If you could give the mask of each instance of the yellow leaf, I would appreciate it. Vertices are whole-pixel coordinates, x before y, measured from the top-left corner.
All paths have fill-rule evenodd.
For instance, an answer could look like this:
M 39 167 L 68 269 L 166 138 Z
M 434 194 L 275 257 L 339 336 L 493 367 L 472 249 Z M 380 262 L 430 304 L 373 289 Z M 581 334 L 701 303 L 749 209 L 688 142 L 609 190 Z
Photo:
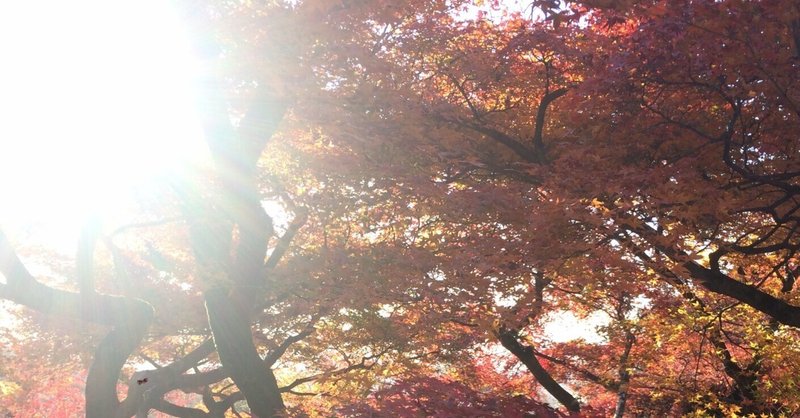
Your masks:
M 0 381 L 0 392 L 3 396 L 12 395 L 17 392 L 21 389 L 19 385 L 13 382 L 9 381 Z

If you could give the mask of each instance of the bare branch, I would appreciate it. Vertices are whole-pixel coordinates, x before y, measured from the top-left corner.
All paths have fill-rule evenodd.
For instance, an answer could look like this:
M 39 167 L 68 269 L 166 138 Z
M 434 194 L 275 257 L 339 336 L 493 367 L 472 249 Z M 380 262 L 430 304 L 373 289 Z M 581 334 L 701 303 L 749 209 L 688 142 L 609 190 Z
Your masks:
M 302 340 L 313 333 L 315 330 L 314 325 L 318 320 L 320 316 L 315 316 L 300 333 L 287 338 L 275 349 L 268 354 L 264 360 L 267 366 L 272 366 L 287 350 L 291 345 Z
M 308 220 L 308 210 L 301 208 L 297 210 L 296 215 L 284 234 L 281 237 L 265 264 L 266 269 L 274 269 L 288 249 L 293 239 L 299 230 Z

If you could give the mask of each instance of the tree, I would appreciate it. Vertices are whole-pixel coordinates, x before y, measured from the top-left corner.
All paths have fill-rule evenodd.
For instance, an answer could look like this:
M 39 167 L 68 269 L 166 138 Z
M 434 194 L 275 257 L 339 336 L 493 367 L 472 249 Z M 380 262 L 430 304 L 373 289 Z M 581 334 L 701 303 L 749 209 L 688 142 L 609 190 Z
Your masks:
M 777 294 L 779 288 L 791 291 L 794 274 L 793 218 L 796 157 L 792 135 L 783 130 L 796 122 L 792 112 L 796 21 L 793 6 L 775 3 L 699 2 L 672 7 L 662 2 L 591 2 L 544 10 L 545 21 L 537 27 L 524 19 L 496 22 L 483 20 L 460 22 L 450 16 L 418 21 L 406 34 L 395 34 L 394 50 L 386 45 L 386 57 L 402 56 L 404 71 L 391 72 L 374 84 L 402 84 L 398 91 L 421 108 L 415 113 L 388 102 L 386 109 L 405 109 L 389 114 L 399 124 L 406 117 L 428 116 L 429 129 L 407 148 L 411 152 L 423 149 L 441 158 L 429 164 L 429 178 L 444 183 L 450 208 L 440 211 L 457 219 L 434 218 L 441 246 L 468 254 L 454 262 L 452 271 L 440 266 L 439 280 L 424 279 L 422 286 L 430 288 L 440 281 L 446 294 L 465 286 L 459 293 L 477 301 L 479 317 L 497 317 L 494 296 L 514 298 L 515 287 L 529 290 L 529 300 L 536 300 L 530 275 L 549 276 L 548 262 L 558 265 L 577 253 L 628 263 L 627 277 L 660 277 L 661 283 L 647 283 L 648 292 L 681 299 L 720 319 L 744 307 L 724 305 L 724 295 L 768 315 L 762 324 L 741 332 L 755 346 L 733 354 L 726 344 L 740 344 L 742 339 L 730 337 L 736 325 L 722 324 L 701 340 L 700 351 L 708 337 L 722 369 L 734 383 L 730 400 L 761 411 L 777 407 L 752 391 L 754 374 L 761 377 L 760 342 L 779 329 L 768 325 L 771 319 L 792 326 L 792 305 Z M 507 343 L 567 406 L 577 409 L 574 398 L 563 392 L 536 364 L 531 348 L 518 347 L 520 334 L 514 330 L 520 314 L 536 316 L 540 309 L 513 299 L 512 329 L 499 328 Z M 740 18 L 745 15 L 763 17 L 763 27 L 742 26 Z M 548 114 L 565 101 L 577 111 L 561 110 L 547 130 Z M 544 246 L 538 258 L 526 257 L 517 247 Z M 648 305 L 657 303 L 639 290 L 627 293 L 629 298 L 644 297 Z M 430 297 L 445 302 L 441 310 L 452 309 L 454 297 Z M 766 291 L 760 288 L 776 277 L 783 284 Z M 551 213 L 532 207 L 557 203 Z M 520 220 L 520 213 L 536 213 L 536 220 Z M 691 289 L 699 285 L 707 290 L 700 299 Z M 418 36 L 436 24 L 436 36 Z M 572 38 L 585 49 L 569 50 Z M 535 241 L 526 231 L 539 226 Z M 709 51 L 721 44 L 723 53 Z M 772 129 L 766 116 L 775 117 Z M 753 265 L 750 273 L 742 263 Z M 522 266 L 522 274 L 511 271 Z
M 265 143 L 272 137 L 290 105 L 302 109 L 304 92 L 321 96 L 319 79 L 301 80 L 313 74 L 313 65 L 303 66 L 290 48 L 295 45 L 302 54 L 314 54 L 312 47 L 324 34 L 348 32 L 331 24 L 326 33 L 310 31 L 295 39 L 281 27 L 319 18 L 329 8 L 342 17 L 353 10 L 337 10 L 338 6 L 313 3 L 293 10 L 286 5 L 260 6 L 208 4 L 206 8 L 187 11 L 198 56 L 204 58 L 205 74 L 200 86 L 206 137 L 212 160 L 210 169 L 176 180 L 155 199 L 160 201 L 134 215 L 144 222 L 134 222 L 100 237 L 96 227 L 88 227 L 79 244 L 75 282 L 78 292 L 47 285 L 33 277 L 4 234 L 0 240 L 2 271 L 8 282 L 3 286 L 3 297 L 45 314 L 97 323 L 112 328 L 96 348 L 86 379 L 86 416 L 129 416 L 155 409 L 172 415 L 216 416 L 238 408 L 244 399 L 253 415 L 272 416 L 285 410 L 282 394 L 306 383 L 321 380 L 336 381 L 335 377 L 350 371 L 368 369 L 381 355 L 367 343 L 348 350 L 335 346 L 345 360 L 332 356 L 323 331 L 311 360 L 309 375 L 291 375 L 281 388 L 272 368 L 293 344 L 305 339 L 317 329 L 338 328 L 341 309 L 354 297 L 338 287 L 339 296 L 324 292 L 341 280 L 326 264 L 344 253 L 320 254 L 307 249 L 320 244 L 314 243 L 292 249 L 292 240 L 309 216 L 301 201 L 275 178 L 263 178 L 258 165 Z M 278 228 L 261 205 L 269 192 L 291 218 L 279 237 L 274 234 Z M 201 408 L 173 404 L 164 396 L 177 389 L 201 394 Z M 233 36 L 239 25 L 261 25 L 265 16 L 271 18 L 272 38 L 265 40 L 260 32 L 251 32 L 244 39 Z M 276 277 L 287 276 L 299 266 L 290 262 L 278 268 L 279 260 L 291 251 L 298 262 L 309 261 L 294 273 L 309 275 L 276 286 Z M 137 356 L 156 368 L 132 372 L 129 357 L 138 349 Z M 118 398 L 117 382 L 124 367 L 128 388 L 123 401 Z M 351 215 L 348 209 L 316 223 L 334 223 Z M 95 264 L 113 262 L 113 271 L 101 278 Z M 341 363 L 362 352 L 365 360 L 356 365 Z M 235 126 L 230 120 L 230 109 L 245 115 Z M 263 47 L 254 63 L 241 58 Z M 95 259 L 96 247 L 108 251 L 104 260 Z M 254 339 L 252 323 L 263 323 Z M 275 73 L 261 71 L 278 62 Z M 222 381 L 230 378 L 236 390 Z M 278 34 L 288 39 L 275 43 Z M 299 81 L 292 91 L 285 87 Z M 140 349 L 143 338 L 149 344 Z M 95 245 L 102 238 L 105 245 Z
M 497 2 L 211 2 L 184 8 L 204 75 L 198 87 L 210 165 L 175 179 L 118 226 L 88 224 L 79 238 L 75 260 L 54 257 L 18 238 L 0 237 L 1 296 L 49 317 L 78 319 L 98 325 L 88 333 L 93 350 L 76 345 L 68 355 L 47 360 L 70 371 L 68 383 L 53 390 L 74 394 L 86 356 L 86 416 L 143 416 L 153 409 L 172 416 L 383 415 L 572 416 L 794 414 L 800 407 L 793 377 L 798 371 L 796 278 L 798 241 L 798 72 L 800 13 L 791 1 L 533 1 L 530 9 L 513 12 Z M 34 356 L 13 354 L 32 371 L 4 375 L 5 408 L 23 402 L 14 386 L 43 380 Z M 53 345 L 33 316 L 5 338 L 38 353 Z M 550 330 L 570 315 L 596 324 L 595 338 L 560 340 Z M 66 286 L 35 278 L 31 267 L 43 264 L 74 277 Z M 544 406 L 546 391 L 563 412 Z

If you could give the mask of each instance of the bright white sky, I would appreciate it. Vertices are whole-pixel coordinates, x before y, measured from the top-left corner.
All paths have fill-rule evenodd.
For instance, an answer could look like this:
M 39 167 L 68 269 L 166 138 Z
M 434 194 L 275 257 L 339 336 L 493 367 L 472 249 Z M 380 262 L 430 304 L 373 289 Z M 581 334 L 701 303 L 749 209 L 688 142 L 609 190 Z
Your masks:
M 201 160 L 205 152 L 192 91 L 194 68 L 182 23 L 167 0 L 39 0 L 0 2 L 0 171 L 0 227 L 9 222 L 46 220 L 64 226 L 80 220 L 91 210 L 107 210 L 110 203 L 122 201 L 131 188 L 141 188 L 185 162 Z
M 606 341 L 605 336 L 598 332 L 598 327 L 607 325 L 610 321 L 608 316 L 600 312 L 595 312 L 584 318 L 579 318 L 572 313 L 567 311 L 563 311 L 548 316 L 548 319 L 544 327 L 544 333 L 547 338 L 556 343 L 568 342 L 582 338 L 589 343 L 598 344 Z

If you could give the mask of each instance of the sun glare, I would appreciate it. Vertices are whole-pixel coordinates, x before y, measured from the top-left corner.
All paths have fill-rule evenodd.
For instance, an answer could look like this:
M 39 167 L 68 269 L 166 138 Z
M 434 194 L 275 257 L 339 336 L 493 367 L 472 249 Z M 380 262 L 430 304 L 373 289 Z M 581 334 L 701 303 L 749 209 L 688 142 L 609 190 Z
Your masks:
M 205 150 L 193 98 L 193 63 L 184 27 L 168 1 L 150 0 L 129 1 L 103 0 L 4 2 L 0 5 L 0 122 L 0 226 L 12 219 L 27 221 L 37 218 L 64 223 L 78 220 L 89 212 L 109 210 L 106 206 L 122 200 L 132 190 L 158 182 L 185 165 L 203 161 Z

